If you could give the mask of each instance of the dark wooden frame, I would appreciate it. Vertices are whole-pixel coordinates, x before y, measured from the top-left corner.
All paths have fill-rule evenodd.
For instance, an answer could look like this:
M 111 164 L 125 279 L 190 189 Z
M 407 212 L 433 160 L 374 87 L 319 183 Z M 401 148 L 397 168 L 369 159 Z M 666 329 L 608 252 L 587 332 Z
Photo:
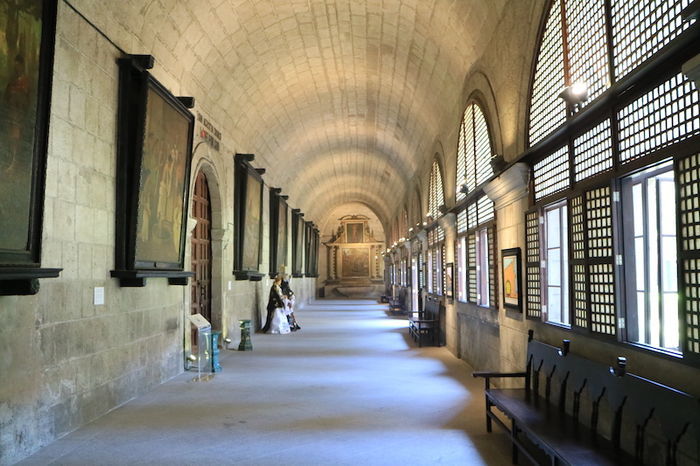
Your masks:
M 280 266 L 284 265 L 287 267 L 286 261 L 289 244 L 288 237 L 288 225 L 289 209 L 287 203 L 288 195 L 281 195 L 281 188 L 270 188 L 270 266 L 269 277 L 274 278 L 279 271 Z M 279 257 L 279 247 L 282 240 L 284 243 L 284 257 Z M 284 221 L 284 225 L 281 224 L 280 211 L 284 207 L 286 214 Z
M 42 0 L 41 24 L 42 30 L 39 48 L 39 68 L 36 101 L 36 117 L 33 132 L 34 145 L 31 157 L 32 161 L 29 220 L 27 226 L 27 241 L 26 248 L 22 250 L 0 250 L 0 295 L 35 295 L 39 289 L 39 278 L 54 278 L 59 276 L 61 268 L 41 268 L 41 257 L 44 199 L 52 85 L 57 7 L 56 2 L 51 0 Z
M 304 214 L 298 209 L 292 209 L 292 276 L 296 278 L 300 278 L 304 276 L 302 268 L 304 249 L 303 239 L 304 231 L 304 226 L 305 224 L 303 218 Z
M 256 169 L 250 164 L 254 159 L 254 154 L 235 154 L 234 159 L 234 175 L 235 179 L 234 192 L 234 269 L 233 274 L 236 280 L 243 280 L 260 281 L 264 275 L 259 272 L 259 265 L 262 258 L 263 195 L 264 187 L 263 176 L 265 169 Z M 257 267 L 249 267 L 244 264 L 244 251 L 247 246 L 246 241 L 251 239 L 246 237 L 246 222 L 251 221 L 250 212 L 246 212 L 247 208 L 248 185 L 250 178 L 260 183 L 260 197 L 258 205 L 260 206 L 257 250 L 258 263 Z
M 115 270 L 111 270 L 111 277 L 118 278 L 122 287 L 145 287 L 147 277 L 166 277 L 171 285 L 187 286 L 188 280 L 194 273 L 184 271 L 185 244 L 187 233 L 188 208 L 194 117 L 189 110 L 194 104 L 192 97 L 177 97 L 172 94 L 147 71 L 153 66 L 154 58 L 147 55 L 131 55 L 118 59 L 119 71 L 119 101 L 118 118 L 115 238 Z M 182 216 L 181 220 L 178 258 L 178 262 L 158 262 L 139 260 L 136 252 L 138 209 L 141 198 L 140 192 L 146 125 L 148 91 L 153 91 L 175 111 L 187 121 L 188 130 L 184 180 L 181 201 Z
M 522 286 L 522 267 L 521 248 L 515 248 L 503 249 L 501 252 L 501 264 L 502 292 L 503 304 L 504 308 L 515 310 L 519 312 L 523 312 L 523 302 L 524 290 Z M 518 301 L 517 305 L 510 304 L 506 302 L 505 287 L 505 257 L 514 257 L 516 266 L 516 284 L 518 291 Z

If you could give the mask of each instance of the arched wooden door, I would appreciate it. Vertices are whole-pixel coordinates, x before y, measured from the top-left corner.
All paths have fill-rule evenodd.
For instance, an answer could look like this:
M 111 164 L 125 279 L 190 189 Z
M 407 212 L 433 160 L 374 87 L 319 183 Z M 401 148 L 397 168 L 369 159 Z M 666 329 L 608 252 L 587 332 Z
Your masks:
M 211 323 L 211 272 L 212 268 L 211 253 L 211 210 L 209 190 L 206 177 L 201 170 L 197 175 L 193 196 L 192 212 L 197 224 L 192 236 L 191 250 L 192 270 L 195 274 L 191 284 L 191 314 L 201 313 Z M 192 345 L 196 346 L 196 331 L 192 332 Z

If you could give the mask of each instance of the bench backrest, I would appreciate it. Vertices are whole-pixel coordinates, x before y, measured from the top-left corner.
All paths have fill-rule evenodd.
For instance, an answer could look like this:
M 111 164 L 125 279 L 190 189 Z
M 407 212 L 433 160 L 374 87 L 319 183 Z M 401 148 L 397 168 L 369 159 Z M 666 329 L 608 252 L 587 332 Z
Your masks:
M 423 318 L 427 320 L 438 320 L 439 318 L 440 305 L 439 300 L 427 295 L 425 302 L 425 307 L 423 311 Z
M 695 398 L 678 390 L 626 372 L 624 358 L 619 358 L 616 367 L 610 367 L 569 352 L 569 343 L 565 342 L 561 349 L 532 339 L 528 344 L 528 388 L 534 396 L 543 397 L 548 402 L 565 411 L 570 403 L 570 413 L 579 423 L 583 420 L 590 426 L 594 433 L 598 433 L 601 402 L 605 400 L 612 414 L 610 429 L 611 439 L 616 447 L 620 448 L 624 428 L 633 428 L 635 457 L 643 465 L 645 454 L 645 441 L 647 428 L 652 420 L 658 424 L 666 442 L 665 449 L 666 464 L 677 465 L 678 445 L 684 436 L 693 436 L 696 442 L 700 442 L 700 402 Z M 590 411 L 585 419 L 581 419 L 581 400 L 584 395 L 590 402 Z

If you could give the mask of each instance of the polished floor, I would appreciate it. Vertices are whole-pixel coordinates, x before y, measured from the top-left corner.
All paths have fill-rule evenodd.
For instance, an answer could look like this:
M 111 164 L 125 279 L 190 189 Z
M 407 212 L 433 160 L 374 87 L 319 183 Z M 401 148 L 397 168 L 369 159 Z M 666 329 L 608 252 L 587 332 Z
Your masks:
M 205 382 L 193 382 L 194 374 L 188 371 L 38 452 L 21 464 L 102 465 L 141 464 L 329 465 L 510 465 L 509 444 L 503 433 L 486 434 L 484 424 L 482 381 L 471 378 L 471 368 L 443 348 L 418 348 L 408 339 L 405 319 L 387 316 L 384 306 L 367 301 L 317 301 L 297 313 L 303 330 L 289 335 L 253 335 L 253 352 L 221 351 L 223 371 Z

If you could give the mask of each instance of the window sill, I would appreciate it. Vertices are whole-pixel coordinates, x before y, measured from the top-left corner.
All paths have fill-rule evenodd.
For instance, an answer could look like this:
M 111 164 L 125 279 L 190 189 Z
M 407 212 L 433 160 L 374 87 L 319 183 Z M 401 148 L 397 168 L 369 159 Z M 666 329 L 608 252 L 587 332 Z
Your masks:
M 571 331 L 572 329 L 571 325 L 566 324 L 553 321 L 543 321 L 544 324 L 563 329 Z
M 574 338 L 579 336 L 589 340 L 596 341 L 610 345 L 616 348 L 620 351 L 619 355 L 623 356 L 627 355 L 631 352 L 648 357 L 662 359 L 669 361 L 696 368 L 700 368 L 700 357 L 692 353 L 683 354 L 660 349 L 632 342 L 617 340 L 615 336 L 591 333 L 587 330 L 539 320 L 531 319 L 529 321 L 536 325 L 564 332 L 569 335 L 561 335 L 557 338 L 570 338 L 573 344 L 576 344 Z M 555 341 L 557 337 L 550 333 L 546 340 Z M 535 327 L 535 337 L 536 339 L 539 331 Z
M 683 353 L 647 345 L 640 343 L 627 341 L 625 342 L 620 342 L 620 343 L 640 351 L 665 357 L 672 358 L 672 359 L 682 361 L 684 357 Z

